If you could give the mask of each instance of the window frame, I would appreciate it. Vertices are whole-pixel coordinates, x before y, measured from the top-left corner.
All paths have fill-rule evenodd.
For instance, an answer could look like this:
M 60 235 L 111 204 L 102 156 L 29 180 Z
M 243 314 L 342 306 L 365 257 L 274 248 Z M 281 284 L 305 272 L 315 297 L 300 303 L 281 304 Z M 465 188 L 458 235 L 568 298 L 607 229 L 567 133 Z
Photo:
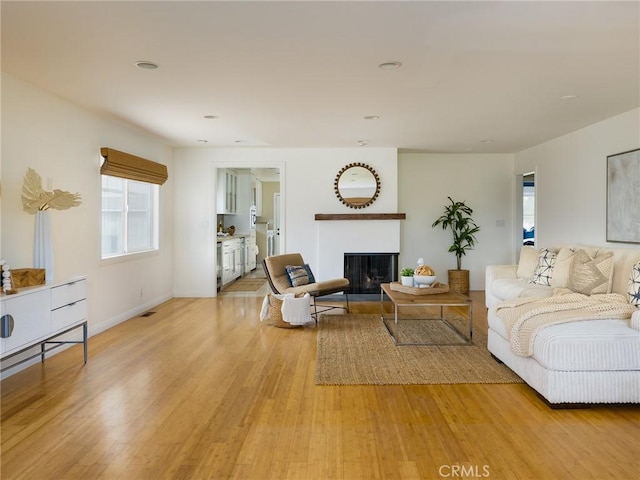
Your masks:
M 101 196 L 100 259 L 101 263 L 113 263 L 141 257 L 159 254 L 160 250 L 160 200 L 159 185 L 130 179 L 106 175 L 101 175 Z M 146 186 L 150 189 L 149 201 L 149 222 L 150 248 L 129 251 L 129 211 L 141 211 L 138 209 L 132 209 L 129 207 L 130 201 L 130 185 L 132 182 L 138 184 L 142 184 Z M 120 223 L 121 228 L 120 233 L 122 237 L 122 247 L 118 253 L 105 255 L 103 246 L 104 238 L 104 215 L 106 211 L 118 211 L 115 209 L 105 209 L 105 190 L 104 177 L 122 182 L 122 208 L 118 210 L 122 212 L 122 217 Z

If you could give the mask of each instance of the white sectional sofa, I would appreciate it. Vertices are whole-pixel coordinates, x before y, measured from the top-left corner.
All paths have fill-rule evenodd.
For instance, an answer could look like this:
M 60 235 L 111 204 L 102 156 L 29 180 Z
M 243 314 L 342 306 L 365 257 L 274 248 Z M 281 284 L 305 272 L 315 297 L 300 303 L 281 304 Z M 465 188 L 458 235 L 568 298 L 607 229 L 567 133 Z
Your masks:
M 575 404 L 610 403 L 640 403 L 640 248 L 612 248 L 563 245 L 548 249 L 523 247 L 518 265 L 493 265 L 486 268 L 486 305 L 488 309 L 488 350 L 515 372 L 552 406 L 569 406 Z M 518 340 L 515 331 L 529 330 L 525 340 Z M 563 301 L 566 306 L 556 306 Z

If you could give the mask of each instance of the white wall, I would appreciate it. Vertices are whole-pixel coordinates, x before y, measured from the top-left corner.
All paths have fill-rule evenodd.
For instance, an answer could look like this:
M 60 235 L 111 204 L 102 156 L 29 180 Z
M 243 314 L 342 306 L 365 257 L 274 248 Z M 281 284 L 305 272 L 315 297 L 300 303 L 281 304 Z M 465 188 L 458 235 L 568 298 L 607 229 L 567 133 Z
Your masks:
M 105 119 L 34 87 L 14 77 L 2 73 L 2 153 L 1 256 L 15 268 L 33 267 L 33 252 L 34 216 L 23 211 L 20 197 L 24 175 L 28 167 L 34 168 L 43 178 L 43 187 L 47 189 L 48 178 L 52 187 L 82 194 L 82 204 L 66 211 L 51 211 L 56 281 L 80 274 L 88 275 L 88 309 L 89 333 L 93 334 L 141 312 L 171 297 L 173 285 L 173 202 L 172 151 L 156 138 Z M 100 262 L 101 197 L 100 150 L 104 145 L 157 161 L 168 166 L 170 179 L 160 188 L 160 253 L 122 262 Z
M 354 149 L 271 149 L 253 148 L 235 149 L 184 148 L 175 150 L 176 208 L 175 240 L 176 250 L 176 296 L 215 296 L 214 254 L 215 236 L 215 184 L 213 178 L 215 168 L 220 166 L 255 167 L 279 167 L 281 171 L 281 201 L 284 206 L 282 222 L 284 226 L 284 252 L 300 252 L 320 279 L 343 274 L 342 258 L 321 259 L 319 243 L 319 228 L 326 229 L 329 223 L 338 234 L 348 229 L 348 222 L 316 222 L 313 217 L 317 213 L 352 213 L 357 212 L 341 204 L 335 195 L 333 184 L 338 171 L 348 163 L 361 162 L 372 166 L 380 176 L 382 185 L 380 197 L 365 211 L 379 213 L 397 212 L 397 154 L 395 149 L 358 148 Z M 384 240 L 395 237 L 396 252 L 399 246 L 399 221 L 378 222 L 386 229 L 377 237 Z M 369 221 L 355 222 L 363 228 L 372 228 L 366 225 Z
M 606 236 L 606 170 L 607 156 L 640 147 L 640 108 L 625 113 L 515 154 L 516 174 L 536 170 L 536 241 L 538 246 L 549 246 L 561 243 L 577 243 L 602 246 L 607 245 Z
M 440 227 L 432 228 L 432 224 L 443 212 L 449 196 L 455 201 L 465 201 L 473 210 L 473 218 L 480 227 L 475 248 L 462 257 L 462 268 L 470 270 L 470 290 L 484 290 L 484 268 L 490 264 L 503 264 L 512 263 L 514 259 L 512 246 L 513 218 L 512 208 L 514 187 L 513 154 L 465 154 L 461 155 L 445 154 L 400 153 L 399 158 L 399 211 L 407 213 L 407 219 L 402 225 L 400 267 L 415 267 L 417 259 L 423 257 L 425 262 L 433 268 L 441 281 L 447 282 L 447 270 L 456 268 L 456 257 L 447 251 L 452 242 L 451 234 Z

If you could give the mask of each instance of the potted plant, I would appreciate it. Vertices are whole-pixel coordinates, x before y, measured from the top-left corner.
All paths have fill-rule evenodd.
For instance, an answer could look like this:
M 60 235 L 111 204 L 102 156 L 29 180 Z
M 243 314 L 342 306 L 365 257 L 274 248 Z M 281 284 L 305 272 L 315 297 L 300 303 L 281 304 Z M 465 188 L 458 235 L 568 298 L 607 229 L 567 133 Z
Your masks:
M 401 284 L 404 286 L 413 286 L 413 281 L 414 269 L 412 268 L 406 267 L 401 270 Z
M 453 237 L 453 242 L 448 251 L 455 253 L 457 264 L 457 270 L 448 270 L 448 276 L 450 288 L 465 294 L 469 292 L 469 270 L 462 270 L 461 261 L 462 256 L 465 255 L 467 250 L 473 249 L 476 242 L 475 234 L 480 230 L 472 218 L 473 210 L 463 202 L 455 201 L 450 197 L 448 197 L 450 204 L 445 205 L 444 212 L 432 225 L 432 227 L 441 226 L 443 230 L 451 229 Z

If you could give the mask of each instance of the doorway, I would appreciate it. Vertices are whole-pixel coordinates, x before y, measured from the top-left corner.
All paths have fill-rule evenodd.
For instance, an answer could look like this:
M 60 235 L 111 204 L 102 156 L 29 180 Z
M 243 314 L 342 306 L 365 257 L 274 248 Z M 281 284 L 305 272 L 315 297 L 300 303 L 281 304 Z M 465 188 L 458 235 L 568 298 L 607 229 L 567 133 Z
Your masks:
M 280 192 L 273 193 L 273 200 L 274 232 L 274 242 L 273 255 L 279 255 L 281 250 L 280 245 L 281 240 L 280 231 L 281 227 L 280 223 L 280 213 L 281 209 L 280 198 Z
M 516 175 L 515 218 L 514 226 L 515 230 L 514 235 L 514 252 L 516 252 L 516 263 L 519 259 L 519 253 L 523 245 L 527 245 L 536 246 L 536 189 L 535 172 L 528 172 Z
M 214 193 L 216 230 L 223 230 L 217 234 L 223 237 L 228 236 L 230 225 L 234 226 L 234 234 L 243 237 L 250 238 L 251 247 L 255 243 L 255 248 L 250 248 L 248 254 L 245 248 L 243 259 L 246 273 L 247 263 L 253 266 L 253 256 L 255 251 L 255 268 L 261 268 L 262 261 L 269 251 L 269 233 L 275 231 L 276 215 L 278 220 L 280 237 L 276 248 L 283 249 L 285 237 L 284 226 L 285 222 L 283 206 L 278 204 L 277 211 L 273 201 L 274 192 L 283 195 L 284 183 L 284 164 L 277 162 L 262 163 L 249 161 L 245 162 L 213 162 L 214 177 L 212 186 Z M 218 288 L 222 284 L 223 262 L 220 253 L 215 258 L 216 283 Z M 228 178 L 233 179 L 229 183 Z
M 535 184 L 535 173 L 529 173 L 523 176 L 522 210 L 523 243 L 525 245 L 535 246 L 535 207 L 536 203 Z

